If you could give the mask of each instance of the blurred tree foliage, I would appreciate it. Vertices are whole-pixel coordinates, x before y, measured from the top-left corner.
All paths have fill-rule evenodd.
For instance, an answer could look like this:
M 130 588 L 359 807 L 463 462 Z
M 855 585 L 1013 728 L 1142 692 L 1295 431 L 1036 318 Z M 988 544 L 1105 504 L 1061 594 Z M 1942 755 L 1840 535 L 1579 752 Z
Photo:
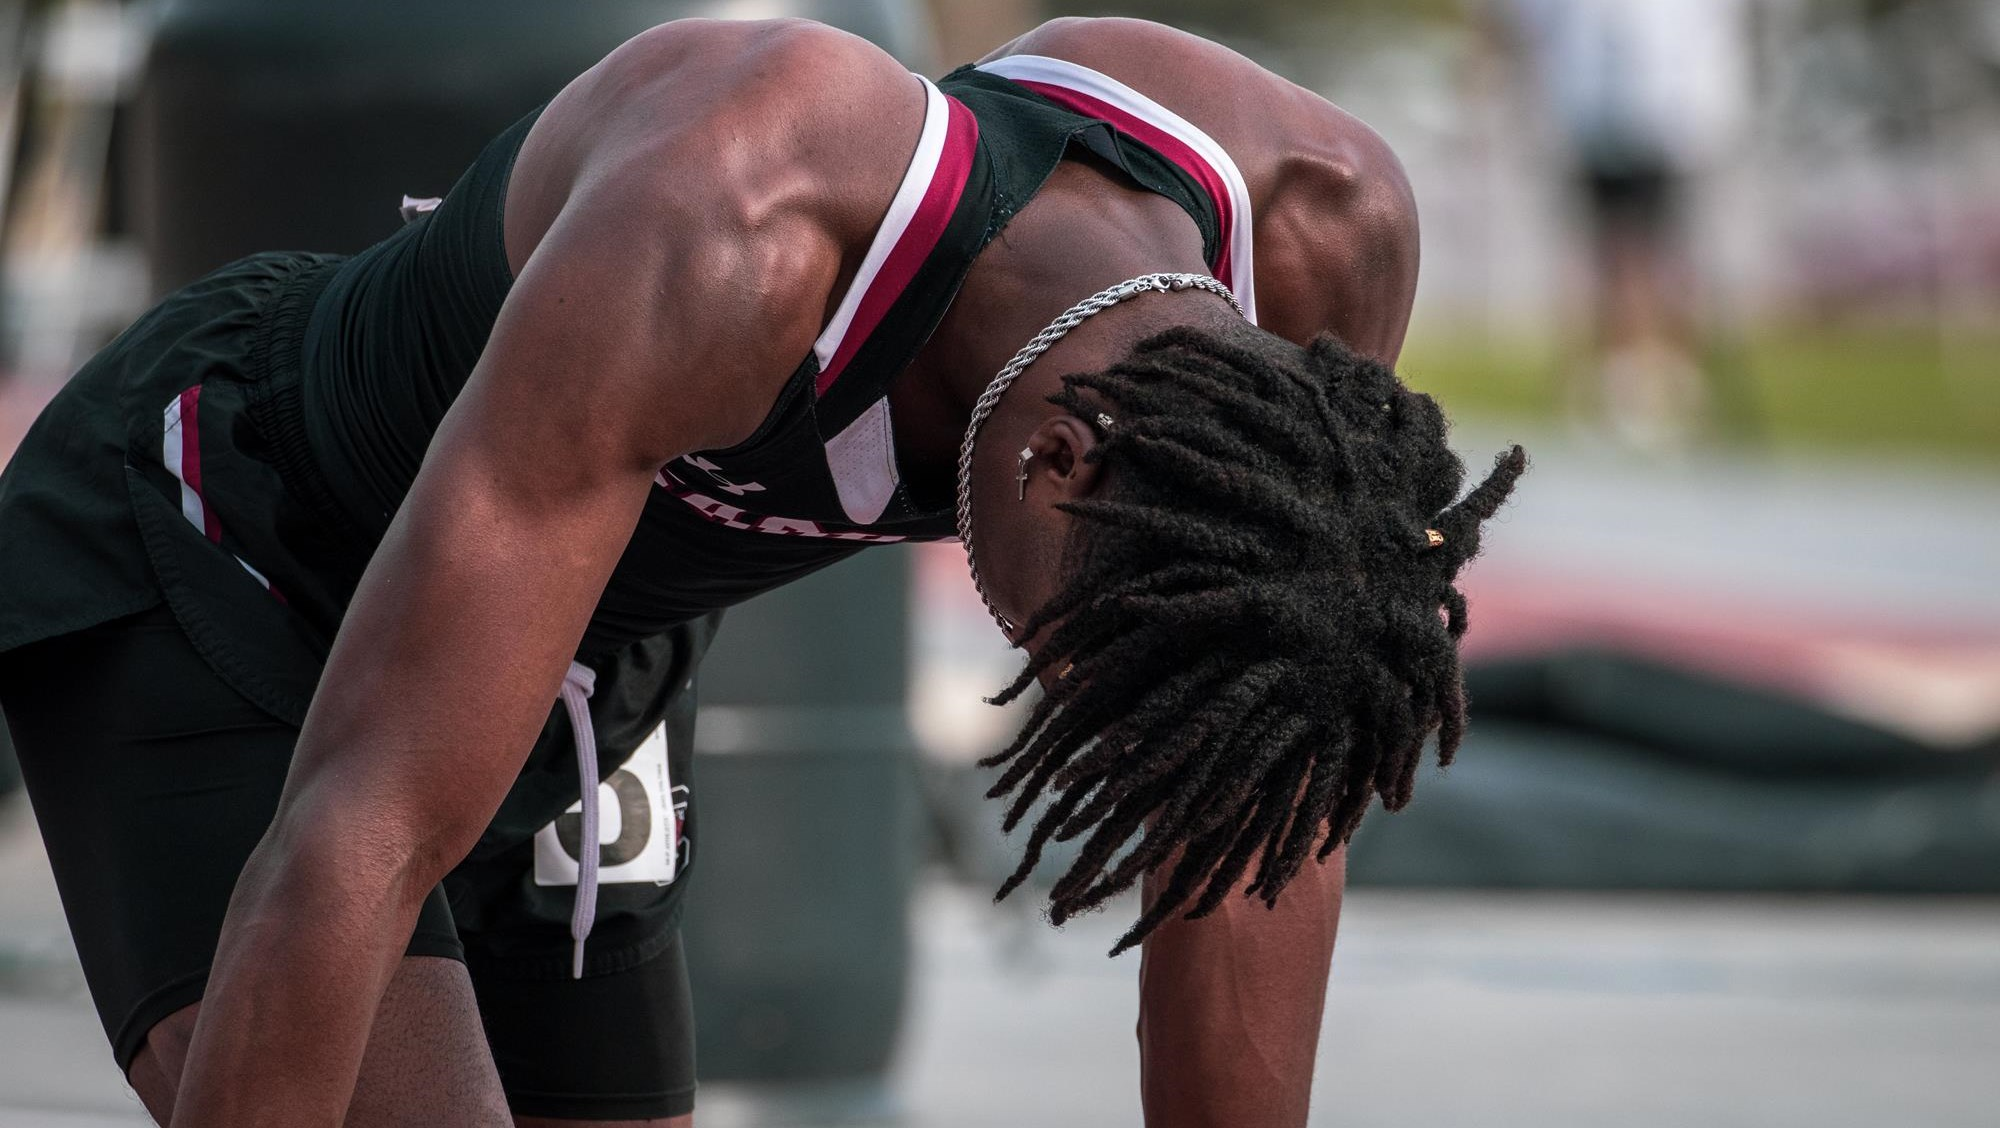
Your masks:
M 1762 325 L 1732 344 L 1754 433 L 1734 435 L 1736 441 L 1783 450 L 1848 451 L 2000 463 L 2000 387 L 1954 379 L 1952 355 L 2000 357 L 2000 332 L 1983 327 L 1945 336 L 1929 325 L 1780 323 Z M 1566 380 L 1575 356 L 1538 337 L 1495 337 L 1431 323 L 1429 331 L 1412 334 L 1397 369 L 1411 387 L 1437 397 L 1459 419 L 1534 420 L 1547 426 L 1565 419 Z

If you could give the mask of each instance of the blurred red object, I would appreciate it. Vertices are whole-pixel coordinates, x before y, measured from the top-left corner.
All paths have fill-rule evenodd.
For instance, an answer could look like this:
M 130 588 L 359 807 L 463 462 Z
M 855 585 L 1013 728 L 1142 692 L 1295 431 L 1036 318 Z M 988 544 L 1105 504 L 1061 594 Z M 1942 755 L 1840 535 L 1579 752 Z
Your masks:
M 1807 699 L 1835 712 L 1944 745 L 1967 745 L 2000 732 L 2000 626 L 1989 622 L 1912 619 L 1909 615 L 1872 614 L 1863 606 L 1849 612 L 1736 597 L 1710 591 L 1679 591 L 1658 583 L 1546 579 L 1480 568 L 1466 579 L 1472 624 L 1465 643 L 1467 661 L 1532 654 L 1583 646 L 1607 648 Z

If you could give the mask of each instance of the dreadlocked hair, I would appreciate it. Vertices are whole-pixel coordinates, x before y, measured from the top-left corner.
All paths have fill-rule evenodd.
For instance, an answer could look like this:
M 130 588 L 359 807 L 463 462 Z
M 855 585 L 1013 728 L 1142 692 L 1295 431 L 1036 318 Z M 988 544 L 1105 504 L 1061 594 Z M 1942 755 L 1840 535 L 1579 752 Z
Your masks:
M 1351 837 L 1375 795 L 1392 811 L 1408 803 L 1427 737 L 1436 731 L 1438 763 L 1450 764 L 1465 729 L 1466 701 L 1457 652 L 1468 610 L 1454 578 L 1479 547 L 1481 525 L 1505 502 L 1527 461 L 1518 445 L 1501 454 L 1489 477 L 1459 500 L 1465 467 L 1446 445 L 1447 423 L 1435 402 L 1327 335 L 1302 349 L 1248 325 L 1216 333 L 1180 326 L 1139 343 L 1122 363 L 1101 372 L 1069 375 L 1049 401 L 1087 420 L 1107 409 L 1117 418 L 1088 456 L 1108 471 L 1096 495 L 1059 506 L 1077 518 L 1058 592 L 1024 625 L 1022 638 L 1054 625 L 1049 638 L 994 703 L 1014 701 L 1056 662 L 1065 664 L 1010 746 L 981 762 L 1004 770 L 987 795 L 1012 798 L 1003 823 L 1010 832 L 1043 800 L 1019 865 L 996 894 L 1003 899 L 1030 875 L 1048 842 L 1083 839 L 1078 856 L 1049 892 L 1053 923 L 1101 905 L 1180 853 L 1157 897 L 1111 951 L 1129 949 L 1192 900 L 1189 919 L 1209 914 L 1255 863 L 1247 892 L 1272 905 L 1312 851 L 1321 862 Z

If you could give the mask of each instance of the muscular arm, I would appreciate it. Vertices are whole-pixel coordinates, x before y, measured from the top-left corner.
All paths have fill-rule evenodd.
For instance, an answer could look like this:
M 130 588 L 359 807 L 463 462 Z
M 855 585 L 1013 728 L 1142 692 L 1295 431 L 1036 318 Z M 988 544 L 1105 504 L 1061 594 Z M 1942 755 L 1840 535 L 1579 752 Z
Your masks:
M 1066 19 L 1049 22 L 996 52 L 1052 54 L 1103 71 L 1156 98 L 1209 133 L 1230 152 L 1245 176 L 1253 200 L 1259 321 L 1264 328 L 1301 344 L 1329 331 L 1358 351 L 1392 363 L 1401 350 L 1414 296 L 1419 254 L 1415 205 L 1403 169 L 1384 141 L 1361 121 L 1222 46 L 1159 24 L 1127 19 Z M 1146 939 L 1141 969 L 1142 1096 L 1148 1128 L 1294 1128 L 1305 1123 L 1345 873 L 1344 849 L 1322 865 L 1307 864 L 1271 910 L 1259 900 L 1232 895 L 1202 921 L 1171 919 Z
M 1342 848 L 1321 865 L 1307 863 L 1270 910 L 1260 900 L 1232 894 L 1204 920 L 1171 919 L 1146 939 L 1141 971 L 1142 1094 L 1148 1128 L 1296 1128 L 1305 1124 L 1345 877 L 1346 850 Z M 1330 331 L 1354 348 L 1393 364 L 1407 328 L 1417 269 L 1416 219 L 1402 170 L 1371 132 L 1343 142 L 1350 157 L 1363 163 L 1308 161 L 1256 226 L 1260 319 L 1263 326 L 1300 344 Z M 1149 876 L 1144 894 L 1150 903 L 1156 880 Z
M 1315 1058 L 1344 883 L 1345 850 L 1320 865 L 1308 863 L 1269 910 L 1259 899 L 1231 895 L 1208 917 L 1196 921 L 1174 918 L 1146 939 L 1140 972 L 1141 996 L 1138 1036 L 1141 1048 L 1143 1103 L 1147 1128 L 1295 1128 L 1306 1123 Z M 1155 894 L 1155 879 L 1147 879 L 1146 900 Z
M 1295 1128 L 1305 1125 L 1345 877 L 1346 850 L 1342 848 L 1321 865 L 1307 863 L 1270 910 L 1260 900 L 1232 894 L 1208 918 L 1169 920 L 1146 940 L 1141 968 L 1142 1094 L 1148 1128 Z M 1330 331 L 1354 348 L 1393 364 L 1407 328 L 1417 269 L 1416 220 L 1406 181 L 1392 154 L 1372 135 L 1342 142 L 1351 160 L 1306 162 L 1255 228 L 1262 326 L 1301 344 Z M 1144 894 L 1150 903 L 1156 879 L 1149 876 Z
M 625 546 L 659 465 L 683 452 L 733 443 L 748 432 L 811 342 L 843 261 L 844 233 L 802 168 L 825 155 L 792 137 L 785 107 L 750 92 L 678 91 L 700 110 L 677 122 L 660 104 L 637 108 L 670 124 L 609 142 L 542 199 L 560 198 L 501 313 L 484 356 L 435 437 L 419 475 L 356 594 L 303 729 L 276 820 L 238 879 L 174 1111 L 175 1126 L 338 1125 L 351 1093 L 372 1016 L 429 889 L 466 853 L 502 799 L 542 724 L 601 588 Z M 857 146 L 899 131 L 893 146 L 906 153 L 917 128 L 894 110 L 859 135 L 809 123 L 824 143 Z M 914 81 L 894 68 L 883 105 L 921 107 Z M 645 65 L 594 80 L 624 83 L 623 101 L 648 98 Z M 557 102 L 548 114 L 602 118 L 604 109 Z M 515 176 L 537 176 L 527 153 Z M 780 62 L 753 54 L 752 70 Z
M 1345 877 L 1344 848 L 1321 865 L 1307 864 L 1270 910 L 1258 899 L 1232 894 L 1207 919 L 1168 921 L 1146 939 L 1141 971 L 1142 1094 L 1148 1128 L 1297 1128 L 1305 1123 Z M 1404 341 L 1417 272 L 1416 214 L 1400 166 L 1373 133 L 1342 138 L 1296 163 L 1292 179 L 1255 223 L 1261 325 L 1300 344 L 1330 331 L 1357 350 L 1393 363 Z M 1155 881 L 1149 876 L 1145 893 L 1151 900 Z

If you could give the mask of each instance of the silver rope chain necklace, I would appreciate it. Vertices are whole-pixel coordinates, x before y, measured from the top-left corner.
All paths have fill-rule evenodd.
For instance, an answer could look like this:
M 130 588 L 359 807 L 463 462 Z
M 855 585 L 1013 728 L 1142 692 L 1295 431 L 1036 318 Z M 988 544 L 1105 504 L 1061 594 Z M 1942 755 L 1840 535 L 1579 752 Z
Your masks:
M 1075 327 L 1093 315 L 1143 293 L 1200 289 L 1222 296 L 1240 316 L 1246 316 L 1240 302 L 1223 282 L 1200 273 L 1149 273 L 1109 287 L 1073 305 L 1022 347 L 994 378 L 975 402 L 960 450 L 957 469 L 956 520 L 958 534 L 967 554 L 968 568 L 976 591 L 1001 630 L 1018 647 L 1022 641 L 1014 639 L 1015 625 L 999 611 L 985 589 L 979 573 L 973 548 L 971 510 L 971 469 L 977 434 L 1011 384 L 1027 367 Z M 1100 425 L 1108 428 L 1111 424 L 1109 416 L 1098 415 Z

